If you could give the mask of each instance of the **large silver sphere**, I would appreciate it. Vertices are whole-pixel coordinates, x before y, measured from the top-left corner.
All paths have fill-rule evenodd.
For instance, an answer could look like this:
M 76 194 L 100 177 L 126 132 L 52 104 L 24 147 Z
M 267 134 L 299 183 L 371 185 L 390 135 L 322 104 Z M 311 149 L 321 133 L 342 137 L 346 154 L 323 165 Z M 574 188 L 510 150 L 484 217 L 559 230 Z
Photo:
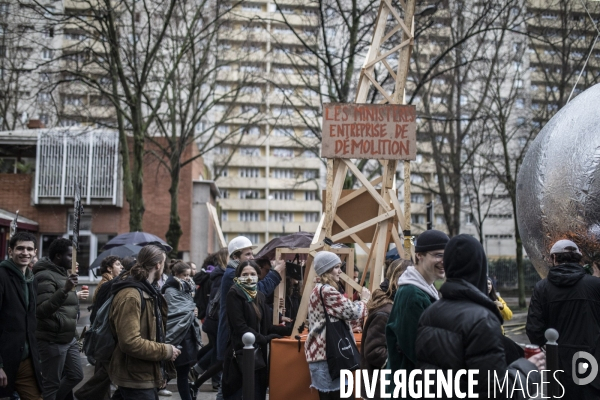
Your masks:
M 599 253 L 600 235 L 600 83 L 583 92 L 566 105 L 548 122 L 528 149 L 517 178 L 517 220 L 524 247 L 535 268 L 543 278 L 547 275 L 549 264 L 549 250 L 555 241 L 566 238 L 577 243 L 586 258 Z

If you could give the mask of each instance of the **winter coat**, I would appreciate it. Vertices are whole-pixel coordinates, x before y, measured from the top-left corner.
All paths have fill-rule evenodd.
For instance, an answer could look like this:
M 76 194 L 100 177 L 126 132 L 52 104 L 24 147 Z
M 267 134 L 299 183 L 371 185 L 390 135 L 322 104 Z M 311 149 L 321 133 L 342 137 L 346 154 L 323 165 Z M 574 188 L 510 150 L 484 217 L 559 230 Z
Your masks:
M 479 394 L 479 398 L 487 398 L 488 390 L 488 371 L 494 371 L 503 378 L 506 370 L 510 371 L 508 387 L 512 388 L 516 372 L 519 371 L 524 382 L 528 372 L 537 370 L 534 364 L 521 358 L 507 367 L 501 330 L 501 317 L 495 304 L 481 291 L 473 285 L 461 279 L 447 281 L 441 288 L 442 299 L 431 305 L 423 314 L 420 320 L 416 343 L 416 351 L 419 368 L 444 370 L 475 369 L 479 370 L 477 377 L 478 382 L 474 392 Z M 467 376 L 461 378 L 461 390 L 467 390 Z M 533 373 L 529 379 L 539 379 L 539 374 Z
M 535 382 L 540 388 L 540 374 L 536 373 L 526 376 L 529 372 L 538 370 L 534 364 L 522 358 L 508 365 L 505 358 L 504 337 L 501 332 L 502 318 L 496 305 L 487 295 L 487 258 L 481 245 L 473 236 L 461 234 L 452 238 L 446 246 L 443 259 L 446 276 L 446 281 L 441 288 L 442 299 L 437 301 L 424 311 L 420 319 L 415 347 L 419 369 L 434 369 L 444 373 L 449 370 L 478 370 L 477 381 L 472 390 L 480 398 L 488 398 L 488 392 L 494 385 L 494 376 L 498 376 L 501 381 L 507 376 L 507 385 L 502 393 L 496 393 L 497 398 L 523 398 L 514 396 L 524 396 L 528 393 L 528 388 L 521 388 L 521 383 L 530 382 L 531 393 L 535 394 Z M 466 374 L 460 377 L 460 388 L 463 393 L 468 390 L 468 378 Z M 443 398 L 452 398 L 457 393 L 456 388 L 448 397 L 443 390 Z M 521 390 L 513 391 L 514 385 Z M 520 379 L 516 379 L 516 374 L 520 374 Z
M 95 304 L 100 288 L 107 282 L 113 279 L 113 277 L 111 273 L 104 273 L 103 275 L 102 273 L 101 281 L 100 281 L 95 289 L 94 294 L 92 299 L 92 303 Z
M 416 360 L 415 343 L 419 319 L 424 311 L 437 299 L 437 292 L 433 286 L 428 284 L 419 272 L 410 265 L 399 279 L 399 287 L 396 293 L 385 332 L 388 351 L 388 368 L 394 371 L 402 369 L 407 370 L 407 374 L 415 368 Z
M 229 339 L 229 329 L 226 316 L 226 301 L 223 300 L 227 298 L 228 293 L 233 284 L 233 279 L 235 275 L 235 270 L 239 264 L 239 261 L 235 260 L 230 260 L 223 275 L 221 283 L 221 298 L 219 314 L 217 344 L 217 360 L 224 360 L 226 350 Z M 278 272 L 271 269 L 264 279 L 260 280 L 257 285 L 257 290 L 261 292 L 266 296 L 272 294 L 281 281 L 281 277 Z
M 368 371 L 370 376 L 372 376 L 372 372 L 377 369 L 385 369 L 388 355 L 385 333 L 385 328 L 389 318 L 390 313 L 392 309 L 392 304 L 388 303 L 370 312 L 364 326 L 362 336 L 361 349 L 360 368 Z M 363 398 L 380 399 L 380 392 L 379 381 L 377 383 L 373 397 L 367 397 L 363 381 L 360 382 L 363 386 L 362 391 Z
M 209 303 L 214 299 L 221 288 L 221 284 L 224 272 L 224 270 L 218 267 L 215 267 L 210 274 L 211 288 L 209 299 Z M 217 313 L 216 318 L 211 318 L 208 314 L 208 309 L 207 314 L 203 322 L 202 326 L 202 330 L 208 334 L 215 337 L 217 336 L 219 323 L 219 317 Z M 226 301 L 222 297 L 220 301 Z
M 0 262 L 0 366 L 7 376 L 8 386 L 0 388 L 0 397 L 7 397 L 12 395 L 19 366 L 22 360 L 30 357 L 33 365 L 35 376 L 39 388 L 42 388 L 40 359 L 35 337 L 36 321 L 35 311 L 36 307 L 36 296 L 33 286 L 33 274 L 27 267 L 24 276 L 19 267 L 10 259 Z M 26 290 L 29 295 L 25 298 Z
M 37 302 L 36 315 L 38 319 L 38 323 L 36 333 L 36 339 L 62 344 L 70 343 L 76 336 L 76 327 L 77 317 L 79 310 L 79 303 L 75 289 L 67 292 L 64 287 L 69 275 L 69 270 L 52 263 L 46 256 L 38 261 L 33 269 L 35 275 L 34 286 L 37 296 Z
M 192 292 L 191 287 L 183 287 L 190 284 L 179 281 L 171 275 L 161 289 L 168 306 L 168 312 L 166 334 L 166 343 L 176 346 L 180 346 L 181 353 L 175 361 L 175 366 L 186 365 L 196 362 L 198 348 L 201 342 L 199 322 L 194 313 L 196 305 L 192 296 Z
M 158 340 L 160 336 L 164 336 L 167 318 L 167 304 L 163 297 L 146 281 L 139 282 L 129 277 L 115 282 L 112 286 L 113 299 L 109 317 L 112 331 L 117 340 L 117 345 L 113 353 L 108 370 L 111 381 L 114 385 L 137 389 L 148 389 L 160 387 L 164 381 L 163 366 L 169 367 L 164 361 L 171 359 L 173 354 L 172 346 Z M 144 296 L 145 306 L 142 313 L 142 302 L 138 288 Z M 157 313 L 158 308 L 162 322 L 162 326 L 158 326 Z
M 272 316 L 268 314 L 268 308 L 266 304 L 265 295 L 258 290 L 256 297 L 261 314 L 260 321 L 254 307 L 247 299 L 243 291 L 234 284 L 226 296 L 227 313 L 226 318 L 231 334 L 225 357 L 222 380 L 223 396 L 230 396 L 242 387 L 243 377 L 240 369 L 234 357 L 234 352 L 243 350 L 244 345 L 241 338 L 245 333 L 250 332 L 255 335 L 255 346 L 259 346 L 265 365 L 268 361 L 267 342 L 266 336 L 273 333 L 286 336 L 291 334 L 291 328 L 272 324 Z M 256 378 L 264 392 L 259 400 L 264 400 L 268 383 L 268 368 L 263 368 L 255 371 Z
M 566 393 L 565 398 L 592 398 L 570 395 L 571 387 L 576 390 L 572 377 L 572 360 L 575 353 L 579 351 L 585 351 L 593 355 L 596 360 L 600 360 L 600 279 L 587 274 L 581 265 L 568 263 L 551 267 L 547 277 L 536 284 L 531 299 L 527 317 L 526 332 L 531 342 L 540 346 L 546 344 L 545 330 L 552 327 L 558 331 L 559 368 L 565 371 L 565 377 L 561 381 L 565 385 Z M 590 386 L 600 390 L 600 374 L 588 385 L 578 387 L 584 390 Z
M 366 307 L 365 302 L 361 301 L 352 302 L 332 286 L 318 283 L 313 290 L 309 298 L 308 312 L 309 332 L 305 344 L 305 353 L 307 362 L 325 361 L 327 359 L 326 348 L 326 321 L 325 312 L 321 298 L 321 288 L 323 288 L 322 292 L 323 300 L 325 304 L 330 321 L 334 322 L 340 320 L 345 320 L 351 330 L 350 321 L 366 317 Z

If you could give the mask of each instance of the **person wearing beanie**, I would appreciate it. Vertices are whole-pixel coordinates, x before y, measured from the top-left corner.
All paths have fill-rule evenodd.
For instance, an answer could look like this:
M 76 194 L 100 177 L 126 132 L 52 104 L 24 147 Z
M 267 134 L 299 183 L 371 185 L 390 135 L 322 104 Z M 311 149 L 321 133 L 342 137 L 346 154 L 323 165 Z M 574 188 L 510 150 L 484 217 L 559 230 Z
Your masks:
M 445 250 L 443 260 L 446 271 L 446 281 L 440 289 L 442 298 L 424 311 L 419 322 L 416 344 L 417 365 L 421 370 L 434 369 L 440 371 L 479 370 L 473 392 L 480 398 L 489 398 L 488 390 L 493 386 L 493 382 L 488 382 L 488 377 L 494 377 L 493 372 L 502 377 L 508 377 L 508 383 L 504 385 L 503 393 L 497 398 L 523 398 L 511 396 L 515 394 L 535 393 L 540 381 L 540 373 L 527 373 L 545 368 L 545 353 L 539 353 L 528 360 L 521 358 L 508 365 L 505 358 L 504 337 L 501 332 L 502 318 L 497 306 L 487 295 L 487 259 L 482 246 L 479 241 L 469 235 L 462 234 L 450 239 Z M 468 377 L 460 377 L 460 388 L 468 388 Z M 521 387 L 521 383 L 529 381 L 529 389 Z M 442 398 L 455 398 L 451 396 Z
M 414 348 L 419 318 L 423 312 L 435 301 L 439 299 L 438 292 L 433 284 L 435 280 L 444 278 L 444 266 L 443 262 L 444 250 L 449 240 L 448 236 L 443 232 L 436 230 L 428 230 L 419 235 L 415 248 L 415 266 L 408 266 L 398 281 L 398 287 L 386 329 L 386 340 L 388 348 L 388 368 L 394 371 L 402 369 L 406 370 L 408 375 L 415 367 L 416 357 Z
M 313 267 L 321 281 L 316 284 L 309 298 L 308 312 L 309 330 L 305 345 L 305 353 L 311 376 L 311 387 L 318 390 L 320 400 L 340 398 L 340 378 L 332 379 L 328 369 L 326 347 L 326 312 L 332 322 L 343 320 L 348 323 L 348 328 L 351 329 L 349 321 L 364 318 L 366 314 L 366 304 L 370 297 L 370 291 L 363 287 L 360 300 L 353 302 L 338 291 L 339 287 L 341 268 L 341 259 L 335 254 L 328 251 L 320 251 L 314 258 Z M 326 310 L 322 307 L 324 302 Z
M 547 277 L 536 283 L 530 302 L 526 326 L 526 333 L 532 344 L 542 346 L 546 344 L 545 330 L 551 327 L 559 332 L 559 348 L 569 349 L 558 353 L 558 369 L 565 371 L 559 375 L 559 379 L 564 388 L 564 398 L 581 400 L 600 399 L 600 376 L 596 375 L 588 384 L 575 383 L 574 378 L 585 378 L 593 375 L 573 376 L 577 372 L 572 364 L 577 361 L 573 355 L 578 352 L 583 351 L 590 353 L 596 360 L 600 360 L 600 280 L 596 277 L 588 274 L 582 266 L 582 253 L 576 243 L 565 239 L 555 242 L 550 251 L 551 264 Z

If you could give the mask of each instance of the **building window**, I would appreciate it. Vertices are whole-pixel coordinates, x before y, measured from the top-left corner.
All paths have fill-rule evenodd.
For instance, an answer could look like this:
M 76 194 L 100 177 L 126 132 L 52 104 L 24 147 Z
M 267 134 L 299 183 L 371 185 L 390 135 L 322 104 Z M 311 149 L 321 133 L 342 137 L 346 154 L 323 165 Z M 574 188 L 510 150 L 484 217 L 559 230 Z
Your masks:
M 240 150 L 240 155 L 245 156 L 250 156 L 259 157 L 260 155 L 260 148 L 256 147 L 241 147 Z
M 287 128 L 274 128 L 272 132 L 273 136 L 283 137 L 288 136 L 292 136 L 295 134 L 294 133 L 293 129 Z
M 304 194 L 305 200 L 311 201 L 317 199 L 317 195 L 316 191 L 305 191 Z
M 82 106 L 83 104 L 83 100 L 82 98 L 78 96 L 73 96 L 67 95 L 63 97 L 63 105 Z
M 410 181 L 411 179 L 411 183 L 413 183 L 418 184 L 423 182 L 423 176 L 419 174 L 411 174 Z
M 259 136 L 260 134 L 260 130 L 258 127 L 252 126 L 254 127 L 249 127 L 244 129 L 242 132 L 242 133 L 246 135 Z
M 239 214 L 239 221 L 247 222 L 252 221 L 259 221 L 259 213 L 254 211 L 240 211 Z
M 304 215 L 304 221 L 307 222 L 318 222 L 319 220 L 319 213 L 317 212 L 305 212 Z
M 295 174 L 293 169 L 273 169 L 273 178 L 286 179 L 293 179 L 295 178 Z
M 303 136 L 306 137 L 312 137 L 312 138 L 316 137 L 315 133 L 311 130 L 309 129 L 307 129 L 303 131 Z
M 269 221 L 282 221 L 289 222 L 293 221 L 293 213 L 291 212 L 271 212 L 269 215 Z
M 52 50 L 44 49 L 42 52 L 42 59 L 44 60 L 48 60 L 52 59 L 53 55 L 53 51 Z
M 318 175 L 318 170 L 306 170 L 303 172 L 303 176 L 305 180 L 317 179 Z
M 227 146 L 216 146 L 213 150 L 215 154 L 229 154 L 230 152 L 230 148 Z
M 293 191 L 285 190 L 283 191 L 279 190 L 277 191 L 272 191 L 272 195 L 274 200 L 294 200 L 294 193 Z
M 472 225 L 474 223 L 475 219 L 474 215 L 471 213 L 467 213 L 466 216 L 466 224 L 468 225 Z
M 302 157 L 305 158 L 316 158 L 317 156 L 314 152 L 309 150 L 305 150 L 302 154 Z
M 223 168 L 219 171 L 220 175 L 218 176 L 223 177 L 228 177 L 229 175 L 229 171 L 227 167 L 224 168 Z
M 287 148 L 274 148 L 273 151 L 273 156 L 278 157 L 289 158 L 294 156 L 294 152 L 293 149 Z
M 221 189 L 223 190 L 220 190 L 221 196 L 221 198 L 226 199 L 228 199 L 230 197 L 230 193 L 229 190 L 225 189 Z
M 38 94 L 38 103 L 46 103 L 51 101 L 51 97 L 50 93 L 46 93 L 42 92 Z
M 222 211 L 221 214 L 221 221 L 228 221 L 228 211 Z
M 411 194 L 411 203 L 422 204 L 426 203 L 425 202 L 425 198 L 423 194 Z
M 260 170 L 257 168 L 240 168 L 239 172 L 239 176 L 241 177 L 250 178 L 256 178 L 260 177 Z
M 441 225 L 445 224 L 445 220 L 443 216 L 444 215 L 436 215 L 436 225 Z
M 259 199 L 260 197 L 260 192 L 257 190 L 240 190 L 239 193 L 239 198 L 242 199 Z
M 259 243 L 261 242 L 261 238 L 260 234 L 254 233 L 242 233 L 239 235 L 247 237 L 253 244 Z
M 414 224 L 425 224 L 425 215 L 423 214 L 412 214 L 411 217 L 411 223 Z

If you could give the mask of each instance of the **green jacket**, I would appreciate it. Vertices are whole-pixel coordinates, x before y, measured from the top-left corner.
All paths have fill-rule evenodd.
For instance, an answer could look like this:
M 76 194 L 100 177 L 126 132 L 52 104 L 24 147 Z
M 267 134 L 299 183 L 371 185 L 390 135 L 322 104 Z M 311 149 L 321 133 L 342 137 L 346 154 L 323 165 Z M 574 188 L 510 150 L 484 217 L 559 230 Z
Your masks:
M 413 285 L 403 285 L 398 288 L 388 322 L 386 328 L 386 340 L 388 348 L 388 368 L 393 371 L 404 369 L 407 371 L 407 377 L 416 366 L 416 353 L 415 346 L 419 319 L 426 308 L 430 306 L 435 300 L 430 297 L 426 292 Z
M 45 256 L 35 265 L 33 271 L 35 275 L 34 285 L 37 295 L 37 304 L 36 315 L 38 319 L 38 323 L 36 331 L 36 339 L 63 344 L 70 343 L 76 335 L 76 322 L 79 309 L 79 302 L 75 291 L 65 292 L 64 287 L 69 274 L 67 270 L 54 264 Z

